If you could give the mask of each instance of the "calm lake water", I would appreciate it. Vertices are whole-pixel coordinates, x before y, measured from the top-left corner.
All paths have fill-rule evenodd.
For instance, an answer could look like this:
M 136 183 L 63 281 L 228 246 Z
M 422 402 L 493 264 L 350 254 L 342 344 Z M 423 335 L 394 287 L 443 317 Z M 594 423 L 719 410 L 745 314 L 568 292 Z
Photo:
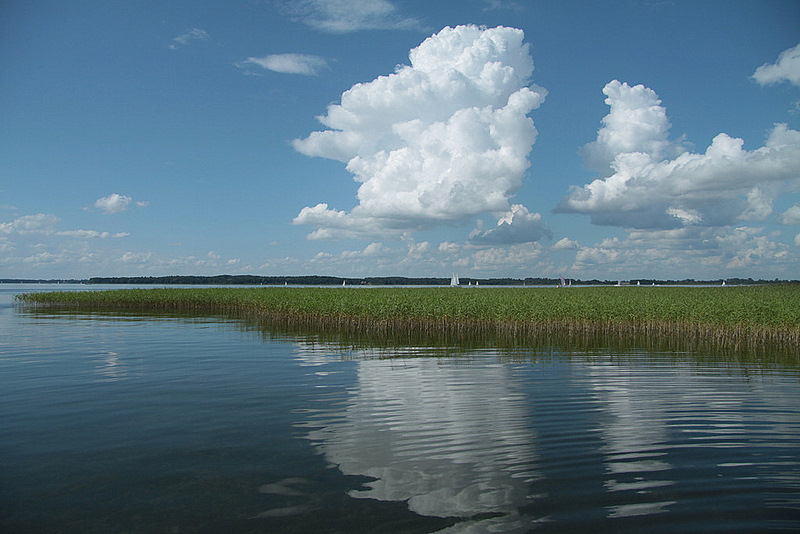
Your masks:
M 298 334 L 275 334 L 226 318 L 30 312 L 14 306 L 13 294 L 45 287 L 0 285 L 0 532 L 446 532 L 743 532 L 800 530 L 800 371 L 799 366 L 718 361 L 700 354 L 597 350 L 569 351 L 569 347 L 517 349 L 405 346 L 377 348 Z

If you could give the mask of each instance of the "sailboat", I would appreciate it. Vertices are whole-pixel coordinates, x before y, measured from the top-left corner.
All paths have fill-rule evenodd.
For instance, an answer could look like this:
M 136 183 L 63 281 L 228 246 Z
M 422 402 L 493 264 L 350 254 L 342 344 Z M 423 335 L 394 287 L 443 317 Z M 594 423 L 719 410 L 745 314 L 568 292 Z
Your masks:
M 450 286 L 452 287 L 456 287 L 460 285 L 459 279 L 457 274 L 454 273 L 451 278 Z

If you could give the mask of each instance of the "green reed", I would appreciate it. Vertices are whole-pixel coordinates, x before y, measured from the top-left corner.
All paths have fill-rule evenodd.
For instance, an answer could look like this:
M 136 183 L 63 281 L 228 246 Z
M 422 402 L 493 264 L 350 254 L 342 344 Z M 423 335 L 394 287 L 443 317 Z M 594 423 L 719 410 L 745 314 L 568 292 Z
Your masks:
M 705 347 L 740 349 L 775 347 L 791 351 L 800 351 L 800 284 L 766 286 L 701 288 L 693 287 L 593 287 L 561 289 L 547 288 L 348 288 L 334 287 L 290 288 L 169 288 L 74 292 L 31 293 L 19 296 L 22 303 L 80 309 L 214 313 L 244 316 L 286 327 L 296 326 L 390 337 L 427 334 L 504 336 L 509 339 L 550 338 L 622 337 L 646 344 L 674 342 L 676 348 L 699 349 Z

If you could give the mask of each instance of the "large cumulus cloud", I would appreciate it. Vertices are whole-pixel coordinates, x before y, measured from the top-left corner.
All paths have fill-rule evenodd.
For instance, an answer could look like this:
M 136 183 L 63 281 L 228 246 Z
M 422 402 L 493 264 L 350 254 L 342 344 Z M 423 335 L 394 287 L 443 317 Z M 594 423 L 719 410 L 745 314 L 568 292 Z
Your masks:
M 668 118 L 655 92 L 641 85 L 633 87 L 615 80 L 603 88 L 610 110 L 595 141 L 584 148 L 585 158 L 600 172 L 600 177 L 583 187 L 574 187 L 558 206 L 558 212 L 589 214 L 595 224 L 644 229 L 666 229 L 690 226 L 730 226 L 745 221 L 763 221 L 772 214 L 773 203 L 778 194 L 800 178 L 800 133 L 782 124 L 775 125 L 763 147 L 750 151 L 743 149 L 743 140 L 719 133 L 704 153 L 689 153 L 679 143 L 668 140 Z
M 488 29 L 471 26 L 446 27 L 409 52 L 410 65 L 399 66 L 393 74 L 351 87 L 319 120 L 328 128 L 293 142 L 295 149 L 304 154 L 342 161 L 360 184 L 357 205 L 348 211 L 333 209 L 323 202 L 302 209 L 293 222 L 317 227 L 310 238 L 389 236 L 450 221 L 460 221 L 485 212 L 508 213 L 510 196 L 519 188 L 529 164 L 528 155 L 538 134 L 528 114 L 542 103 L 547 92 L 531 83 L 533 64 L 522 30 L 502 27 Z

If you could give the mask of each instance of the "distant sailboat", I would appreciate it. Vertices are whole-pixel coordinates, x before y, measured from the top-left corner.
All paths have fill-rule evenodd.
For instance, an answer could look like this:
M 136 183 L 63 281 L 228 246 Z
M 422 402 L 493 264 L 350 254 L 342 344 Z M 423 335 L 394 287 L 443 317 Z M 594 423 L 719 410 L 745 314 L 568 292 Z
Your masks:
M 450 286 L 452 287 L 456 287 L 460 285 L 459 279 L 458 275 L 454 273 L 451 278 Z

